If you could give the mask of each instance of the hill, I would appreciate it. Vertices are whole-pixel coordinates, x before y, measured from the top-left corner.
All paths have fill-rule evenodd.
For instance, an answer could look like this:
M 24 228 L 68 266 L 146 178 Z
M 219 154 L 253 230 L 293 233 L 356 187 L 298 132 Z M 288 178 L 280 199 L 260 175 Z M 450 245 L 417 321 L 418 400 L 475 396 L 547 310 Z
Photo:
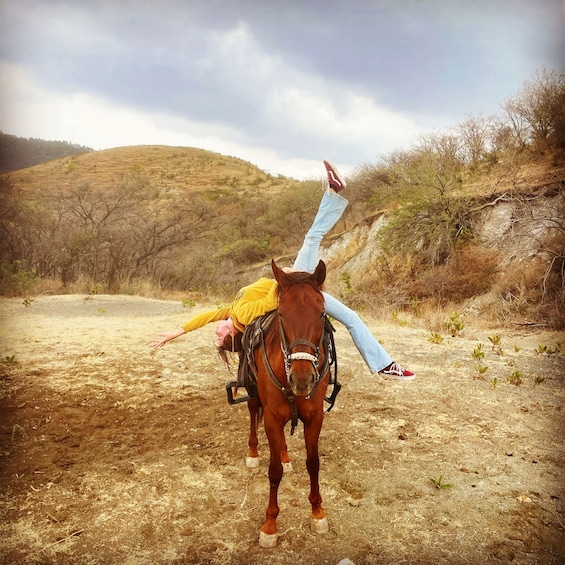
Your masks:
M 18 170 L 56 159 L 68 156 L 81 154 L 92 151 L 93 149 L 64 141 L 51 141 L 33 138 L 23 138 L 7 134 L 0 132 L 0 174 Z
M 142 177 L 159 191 L 170 192 L 185 191 L 203 191 L 217 188 L 256 192 L 261 188 L 278 186 L 282 183 L 289 184 L 291 180 L 284 177 L 274 177 L 248 162 L 234 157 L 192 147 L 152 146 L 143 145 L 123 147 L 72 155 L 29 167 L 8 175 L 12 182 L 20 189 L 33 191 L 48 185 L 55 185 L 62 189 L 67 188 L 78 181 L 90 183 L 98 188 L 106 190 L 112 189 L 119 180 L 125 177 Z

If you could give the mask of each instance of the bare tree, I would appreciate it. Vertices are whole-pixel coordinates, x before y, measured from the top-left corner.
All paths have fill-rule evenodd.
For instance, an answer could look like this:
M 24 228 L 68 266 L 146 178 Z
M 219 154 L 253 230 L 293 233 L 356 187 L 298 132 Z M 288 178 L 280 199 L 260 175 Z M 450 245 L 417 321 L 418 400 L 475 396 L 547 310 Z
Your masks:
M 491 133 L 494 120 L 494 117 L 487 118 L 482 116 L 478 117 L 469 116 L 467 119 L 457 125 L 455 129 L 461 140 L 461 152 L 466 163 L 473 168 L 480 164 L 492 150 L 491 137 Z
M 10 220 L 0 216 L 0 231 L 10 235 L 2 243 L 2 258 L 23 260 L 28 269 L 34 269 L 41 276 L 58 277 L 65 285 L 83 275 L 94 283 L 103 283 L 109 290 L 116 291 L 122 282 L 140 278 L 158 279 L 160 267 L 170 249 L 192 244 L 216 230 L 223 222 L 214 209 L 197 196 L 170 196 L 155 203 L 154 192 L 144 179 L 124 177 L 112 190 L 98 188 L 89 183 L 78 183 L 67 189 L 43 189 L 35 201 L 17 201 L 11 206 Z
M 537 71 L 531 79 L 524 82 L 522 89 L 517 95 L 507 101 L 504 106 L 513 134 L 518 142 L 522 147 L 531 146 L 536 150 L 542 152 L 550 146 L 556 146 L 562 149 L 565 148 L 565 75 L 553 70 L 544 69 L 542 72 Z

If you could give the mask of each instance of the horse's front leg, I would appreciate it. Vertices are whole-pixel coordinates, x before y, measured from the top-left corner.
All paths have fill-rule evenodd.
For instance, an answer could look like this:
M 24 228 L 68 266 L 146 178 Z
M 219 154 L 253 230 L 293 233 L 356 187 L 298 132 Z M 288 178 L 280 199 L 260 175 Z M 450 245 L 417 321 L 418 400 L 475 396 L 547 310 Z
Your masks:
M 304 434 L 306 449 L 306 464 L 310 479 L 310 490 L 309 499 L 312 508 L 311 519 L 311 528 L 314 533 L 327 533 L 329 529 L 326 512 L 322 507 L 322 499 L 319 487 L 319 471 L 320 467 L 318 446 L 320 433 L 323 420 L 323 412 L 319 411 L 304 423 Z
M 250 417 L 250 425 L 248 445 L 248 450 L 246 458 L 246 468 L 255 469 L 259 467 L 258 438 L 257 432 L 259 424 L 260 414 L 260 401 L 258 397 L 250 398 L 247 403 Z
M 263 547 L 274 547 L 277 543 L 277 526 L 276 521 L 279 513 L 278 498 L 278 490 L 283 474 L 283 466 L 281 460 L 281 453 L 285 444 L 284 433 L 284 425 L 277 421 L 272 414 L 266 412 L 264 418 L 265 431 L 269 442 L 270 451 L 269 478 L 270 487 L 269 496 L 269 501 L 266 513 L 266 518 L 260 530 L 259 544 Z

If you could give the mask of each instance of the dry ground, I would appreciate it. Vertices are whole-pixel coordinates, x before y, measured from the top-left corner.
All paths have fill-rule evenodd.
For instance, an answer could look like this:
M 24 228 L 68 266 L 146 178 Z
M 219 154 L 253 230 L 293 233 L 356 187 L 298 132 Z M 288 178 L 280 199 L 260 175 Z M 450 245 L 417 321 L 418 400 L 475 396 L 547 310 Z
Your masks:
M 456 338 L 446 337 L 441 344 L 430 343 L 428 330 L 367 322 L 395 359 L 414 369 L 419 377 L 411 383 L 390 382 L 369 374 L 343 327 L 338 327 L 337 344 L 343 388 L 334 410 L 327 415 L 321 437 L 321 487 L 331 532 L 321 537 L 309 532 L 308 483 L 300 427 L 289 442 L 295 470 L 282 478 L 279 546 L 262 550 L 256 542 L 266 506 L 268 486 L 265 442 L 259 471 L 249 471 L 245 466 L 247 411 L 244 405 L 228 406 L 223 384 L 231 378 L 214 353 L 211 327 L 199 330 L 154 353 L 148 342 L 159 332 L 176 327 L 201 308 L 183 308 L 180 303 L 127 297 L 40 297 L 27 308 L 17 299 L 0 299 L 1 332 L 0 563 L 60 564 L 125 563 L 335 565 L 346 556 L 356 564 L 545 564 L 565 562 L 564 414 L 565 378 L 563 354 L 535 354 L 537 346 L 564 343 L 563 335 L 529 331 L 480 331 L 468 327 Z M 472 353 L 478 342 L 485 346 L 485 379 L 477 379 Z M 487 337 L 499 333 L 503 354 L 494 352 Z M 524 381 L 520 386 L 509 383 L 506 378 L 518 370 Z

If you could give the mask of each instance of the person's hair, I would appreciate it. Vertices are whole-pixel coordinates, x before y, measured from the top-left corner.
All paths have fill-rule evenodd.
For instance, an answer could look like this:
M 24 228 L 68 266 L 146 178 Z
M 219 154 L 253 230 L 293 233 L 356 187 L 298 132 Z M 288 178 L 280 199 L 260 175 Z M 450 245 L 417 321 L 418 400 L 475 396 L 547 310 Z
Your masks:
M 228 334 L 224 339 L 221 345 L 217 345 L 217 350 L 220 357 L 227 367 L 230 368 L 234 353 L 240 353 L 242 349 L 242 332 L 238 331 L 234 335 Z

